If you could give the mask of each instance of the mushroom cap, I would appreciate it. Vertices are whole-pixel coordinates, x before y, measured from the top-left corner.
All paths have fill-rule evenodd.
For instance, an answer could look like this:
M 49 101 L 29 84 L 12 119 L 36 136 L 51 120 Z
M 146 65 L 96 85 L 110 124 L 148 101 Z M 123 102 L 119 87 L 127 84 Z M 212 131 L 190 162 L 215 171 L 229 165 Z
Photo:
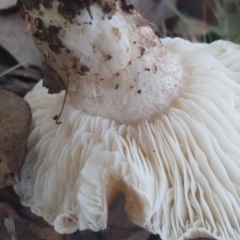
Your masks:
M 184 71 L 184 85 L 172 106 L 157 119 L 150 121 L 143 121 L 136 125 L 119 124 L 113 120 L 89 115 L 73 107 L 67 98 L 60 125 L 56 125 L 52 118 L 60 110 L 64 92 L 57 95 L 48 95 L 46 90 L 41 85 L 41 81 L 26 97 L 33 111 L 32 130 L 28 140 L 28 154 L 21 173 L 21 180 L 14 188 L 21 198 L 23 204 L 30 207 L 34 213 L 43 217 L 61 233 L 70 233 L 76 230 L 90 229 L 96 231 L 107 228 L 108 207 L 118 194 L 125 194 L 125 210 L 128 217 L 133 223 L 153 233 L 160 234 L 161 238 L 171 240 L 210 237 L 220 240 L 233 240 L 240 239 L 240 95 L 240 46 L 229 42 L 219 41 L 209 44 L 192 43 L 178 38 L 174 39 L 166 38 L 163 43 L 169 51 L 180 56 Z

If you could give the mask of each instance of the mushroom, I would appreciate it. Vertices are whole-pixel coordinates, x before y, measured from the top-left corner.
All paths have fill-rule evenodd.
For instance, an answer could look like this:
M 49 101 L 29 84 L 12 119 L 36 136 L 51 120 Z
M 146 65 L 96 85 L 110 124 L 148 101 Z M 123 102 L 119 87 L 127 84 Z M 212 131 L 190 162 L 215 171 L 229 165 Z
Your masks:
M 36 1 L 31 6 L 30 1 L 22 0 L 25 5 L 26 13 L 35 42 L 44 56 L 44 78 L 25 98 L 31 106 L 32 112 L 31 132 L 28 141 L 28 153 L 18 182 L 15 189 L 24 205 L 29 206 L 34 213 L 43 217 L 60 233 L 71 233 L 77 230 L 89 229 L 96 231 L 107 228 L 108 208 L 113 200 L 120 194 L 125 194 L 125 212 L 131 222 L 168 240 L 202 238 L 210 238 L 220 240 L 233 240 L 240 239 L 240 87 L 240 46 L 226 41 L 218 41 L 210 44 L 194 43 L 178 38 L 159 39 L 154 33 L 145 20 L 125 1 L 116 0 L 100 1 Z M 57 116 L 57 125 L 52 118 L 60 111 L 65 98 L 65 105 L 61 116 Z M 49 89 L 42 88 L 42 83 Z

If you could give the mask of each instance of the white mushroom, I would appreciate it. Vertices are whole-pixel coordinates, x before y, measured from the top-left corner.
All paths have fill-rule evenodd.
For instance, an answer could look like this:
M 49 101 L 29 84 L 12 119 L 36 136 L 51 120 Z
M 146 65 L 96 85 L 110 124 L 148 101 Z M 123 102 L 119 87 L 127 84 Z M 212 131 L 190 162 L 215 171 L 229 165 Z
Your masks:
M 173 39 L 167 38 L 160 41 L 137 12 L 122 5 L 123 1 L 100 1 L 92 1 L 89 7 L 78 8 L 79 14 L 67 21 L 58 11 L 64 6 L 65 1 L 52 0 L 51 7 L 44 8 L 42 4 L 29 8 L 28 16 L 36 43 L 45 57 L 46 64 L 44 84 L 54 93 L 67 88 L 68 95 L 59 125 L 55 124 L 52 118 L 61 109 L 64 93 L 49 95 L 40 82 L 26 97 L 32 109 L 33 115 L 32 129 L 28 142 L 28 154 L 21 173 L 21 181 L 14 187 L 24 205 L 30 206 L 33 212 L 43 217 L 61 233 L 71 233 L 77 230 L 90 229 L 94 231 L 105 229 L 107 224 L 108 206 L 120 193 L 125 195 L 125 210 L 128 217 L 133 223 L 153 233 L 159 234 L 163 240 L 170 240 L 209 237 L 220 240 L 233 240 L 240 239 L 240 87 L 240 49 L 238 45 L 224 41 L 219 41 L 209 44 L 192 43 L 178 38 Z M 55 35 L 49 35 L 49 31 L 53 31 Z

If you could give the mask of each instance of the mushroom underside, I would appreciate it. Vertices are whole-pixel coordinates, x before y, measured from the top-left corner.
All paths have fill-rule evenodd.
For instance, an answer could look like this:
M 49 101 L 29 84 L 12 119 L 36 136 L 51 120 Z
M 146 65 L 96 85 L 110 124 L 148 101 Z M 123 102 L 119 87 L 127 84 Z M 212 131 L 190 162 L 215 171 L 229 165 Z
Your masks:
M 26 98 L 32 109 L 33 117 L 30 135 L 28 141 L 28 154 L 21 173 L 21 177 L 15 188 L 24 205 L 31 207 L 34 213 L 43 217 L 60 233 L 72 233 L 78 229 L 82 230 L 89 229 L 96 231 L 107 228 L 108 208 L 118 194 L 125 194 L 125 211 L 130 221 L 149 231 L 160 235 L 162 239 L 179 240 L 206 237 L 221 240 L 235 240 L 240 238 L 240 144 L 239 140 L 240 128 L 240 64 L 239 60 L 240 56 L 239 46 L 225 41 L 220 41 L 210 44 L 194 44 L 184 40 L 164 38 L 163 43 L 171 52 L 180 56 L 184 69 L 184 84 L 178 97 L 165 113 L 151 121 L 144 121 L 136 125 L 126 125 L 98 116 L 92 116 L 71 106 L 68 98 L 61 119 L 62 124 L 56 125 L 53 118 L 61 107 L 64 93 L 49 95 L 39 82 Z

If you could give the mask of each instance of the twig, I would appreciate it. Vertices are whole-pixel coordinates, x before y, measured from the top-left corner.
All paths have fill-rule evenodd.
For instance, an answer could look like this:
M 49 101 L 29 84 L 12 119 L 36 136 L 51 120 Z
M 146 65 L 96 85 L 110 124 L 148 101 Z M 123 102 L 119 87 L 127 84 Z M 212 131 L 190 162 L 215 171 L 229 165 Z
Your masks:
M 88 12 L 91 19 L 92 21 L 93 19 L 93 18 L 90 8 L 89 4 L 89 0 L 86 0 L 86 8 Z
M 62 107 L 59 114 L 54 116 L 53 119 L 54 121 L 55 119 L 55 124 L 61 124 L 63 123 L 59 121 L 59 119 L 61 116 L 65 105 L 68 92 L 69 81 L 68 74 L 67 72 L 67 84 L 66 88 L 63 102 Z

